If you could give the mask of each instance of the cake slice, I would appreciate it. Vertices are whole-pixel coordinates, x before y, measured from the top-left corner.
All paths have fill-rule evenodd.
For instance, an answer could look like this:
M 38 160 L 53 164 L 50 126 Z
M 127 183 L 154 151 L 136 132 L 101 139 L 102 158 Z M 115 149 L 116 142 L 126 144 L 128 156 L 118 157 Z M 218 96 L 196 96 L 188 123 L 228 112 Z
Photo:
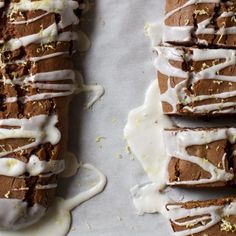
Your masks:
M 66 150 L 67 143 L 68 105 L 76 88 L 76 83 L 72 55 L 75 51 L 73 43 L 77 36 L 75 29 L 79 22 L 79 1 L 69 0 L 41 0 L 37 1 L 23 0 L 0 1 L 1 24 L 0 39 L 0 131 L 0 224 L 0 228 L 16 229 L 25 227 L 39 220 L 53 203 L 57 185 L 57 175 L 64 170 L 63 156 Z
M 204 201 L 194 201 L 175 204 L 168 204 L 166 207 L 168 216 L 171 223 L 172 228 L 174 232 L 174 235 L 179 236 L 234 236 L 236 233 L 236 197 L 230 197 L 226 198 L 222 198 Z
M 197 187 L 218 187 L 225 186 L 234 182 L 235 175 L 235 171 L 236 133 L 236 128 L 196 128 L 192 129 L 188 128 L 177 128 L 175 129 L 166 129 L 163 134 L 167 156 L 167 162 L 166 170 L 167 174 L 166 179 L 167 185 L 174 186 Z
M 185 115 L 198 116 L 209 116 L 216 115 L 235 114 L 236 110 L 236 50 L 232 49 L 207 49 L 178 47 L 168 47 L 160 46 L 155 48 L 155 52 L 157 53 L 155 64 L 158 71 L 158 78 L 163 108 L 165 114 Z
M 166 0 L 166 9 L 165 22 L 163 31 L 163 43 L 179 44 L 184 45 L 195 45 L 211 47 L 223 47 L 236 48 L 236 1 L 218 0 L 206 1 L 190 0 L 192 1 L 184 0 Z

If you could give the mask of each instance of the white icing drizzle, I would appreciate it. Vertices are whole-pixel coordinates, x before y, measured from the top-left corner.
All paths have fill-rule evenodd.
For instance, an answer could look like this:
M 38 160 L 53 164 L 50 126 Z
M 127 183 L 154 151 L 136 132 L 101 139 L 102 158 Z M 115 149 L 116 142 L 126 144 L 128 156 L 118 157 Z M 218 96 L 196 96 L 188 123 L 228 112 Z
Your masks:
M 191 33 L 194 28 L 193 26 L 166 26 L 166 24 L 163 28 L 163 39 L 162 37 L 163 42 L 167 42 L 173 40 L 173 39 L 177 42 L 183 41 L 184 42 L 190 41 L 191 39 Z
M 93 92 L 94 95 L 90 102 L 86 105 L 86 109 L 92 107 L 96 101 L 100 99 L 104 95 L 105 91 L 101 85 L 86 85 L 84 84 L 82 75 L 78 71 L 68 70 L 59 70 L 57 71 L 43 72 L 19 78 L 0 80 L 6 84 L 14 85 L 27 86 L 31 86 L 35 88 L 40 88 L 45 90 L 49 90 L 50 92 L 39 93 L 32 95 L 27 95 L 23 97 L 7 97 L 4 102 L 7 103 L 11 103 L 15 102 L 19 99 L 22 103 L 26 103 L 30 101 L 36 101 L 58 97 L 67 96 L 74 94 L 79 94 L 83 92 Z M 70 82 L 68 83 L 59 84 L 63 80 L 67 80 Z M 38 57 L 36 58 L 31 58 L 31 60 L 42 60 L 42 58 Z M 46 83 L 44 82 L 55 82 L 53 83 Z M 59 83 L 55 83 L 57 80 Z M 53 56 L 57 56 L 57 54 Z
M 0 128 L 0 140 L 4 139 L 15 138 L 26 138 L 34 140 L 31 143 L 18 147 L 9 151 L 2 150 L 0 153 L 0 157 L 3 157 L 11 153 L 19 151 L 37 146 L 48 142 L 54 145 L 58 143 L 61 137 L 60 132 L 56 126 L 59 118 L 55 115 L 48 116 L 46 115 L 37 115 L 28 119 L 24 118 L 20 119 L 11 118 L 13 119 L 6 119 L 0 120 L 0 126 L 5 126 L 18 127 L 16 128 Z
M 36 17 L 32 18 L 28 20 L 16 21 L 8 22 L 11 24 L 16 25 L 27 24 L 32 23 L 50 14 L 50 12 L 46 12 L 46 13 L 40 15 Z
M 54 39 L 57 35 L 57 25 L 54 23 L 38 33 L 21 37 L 19 38 L 13 38 L 8 41 L 4 46 L 4 50 L 9 51 L 13 51 L 20 48 L 20 47 L 24 46 L 24 47 L 29 45 L 30 44 L 35 43 L 39 43 L 44 40 L 47 40 L 47 43 L 53 42 L 54 41 L 49 39 Z
M 106 177 L 97 169 L 93 166 L 89 164 L 84 164 L 86 165 L 82 165 L 82 168 L 92 170 L 94 174 L 99 178 L 97 184 L 88 190 L 79 193 L 74 197 L 68 199 L 64 199 L 57 197 L 53 205 L 49 210 L 47 214 L 39 221 L 38 220 L 45 212 L 44 208 L 36 209 L 34 210 L 35 214 L 35 217 L 27 218 L 21 218 L 21 223 L 20 221 L 19 228 L 24 227 L 27 222 L 30 225 L 26 228 L 17 230 L 18 231 L 5 231 L 1 230 L 0 235 L 7 236 L 30 236 L 32 235 L 37 236 L 41 236 L 42 234 L 49 235 L 66 236 L 70 228 L 72 218 L 71 211 L 77 206 L 88 200 L 99 193 L 103 190 L 106 184 Z M 5 219 L 11 217 L 11 215 L 19 219 L 19 213 L 11 214 L 14 213 L 14 206 L 16 202 L 20 204 L 24 204 L 24 202 L 17 200 L 11 199 L 0 199 L 0 204 L 2 200 L 8 203 L 4 204 L 5 208 L 1 207 L 0 212 L 0 219 L 1 215 L 5 214 L 4 221 L 1 221 L 2 225 L 4 228 L 5 224 Z M 40 209 L 42 209 L 42 213 L 40 216 Z M 34 220 L 34 222 L 30 222 L 30 220 Z M 6 223 L 8 225 L 9 220 Z M 15 227 L 15 223 L 12 225 Z M 31 224 L 35 222 L 35 224 Z
M 177 181 L 169 182 L 168 171 L 168 165 L 165 167 L 167 175 L 166 180 L 169 185 L 176 185 L 181 184 L 190 185 L 203 184 L 215 182 L 220 181 L 228 181 L 233 179 L 235 175 L 231 172 L 229 172 L 225 169 L 226 168 L 222 169 L 214 165 L 209 161 L 205 161 L 201 158 L 196 156 L 192 156 L 188 154 L 186 148 L 190 146 L 197 145 L 206 145 L 216 141 L 223 140 L 228 140 L 232 143 L 235 143 L 236 131 L 235 127 L 228 129 L 220 129 L 204 131 L 205 130 L 196 130 L 170 131 L 164 131 L 164 137 L 167 155 L 169 156 L 169 160 L 165 163 L 168 163 L 173 156 L 182 160 L 188 161 L 197 165 L 207 172 L 211 175 L 211 179 L 204 179 L 202 178 L 198 180 L 188 181 Z M 223 154 L 221 162 L 224 163 L 225 161 L 225 154 Z
M 0 158 L 0 175 L 2 175 L 16 177 L 20 176 L 27 172 L 31 176 L 35 176 L 47 173 L 59 174 L 60 173 L 64 170 L 65 164 L 64 160 L 58 160 L 42 161 L 35 155 L 31 155 L 29 159 L 28 163 L 23 162 L 13 158 L 8 157 L 6 158 Z
M 236 202 L 231 202 L 231 203 L 224 206 L 217 206 L 213 205 L 206 207 L 199 207 L 188 209 L 181 207 L 181 205 L 172 205 L 168 206 L 169 211 L 168 214 L 169 219 L 176 224 L 180 226 L 184 226 L 187 228 L 186 229 L 182 231 L 176 232 L 173 234 L 176 236 L 183 236 L 195 234 L 203 231 L 208 229 L 221 221 L 222 218 L 230 216 L 236 214 Z M 202 222 L 204 220 L 205 224 L 191 228 L 186 227 L 187 226 L 191 224 L 195 225 L 198 223 Z M 188 217 L 186 216 L 193 217 L 197 217 L 194 219 L 190 220 L 186 220 L 182 222 L 177 221 L 181 219 Z
M 230 108 L 236 105 L 236 102 L 224 102 L 211 104 L 201 105 L 196 105 L 193 107 L 191 107 L 187 104 L 197 101 L 203 101 L 207 99 L 214 98 L 222 98 L 220 99 L 228 98 L 236 96 L 236 91 L 231 91 L 209 95 L 203 95 L 195 96 L 186 94 L 186 89 L 189 82 L 193 85 L 199 81 L 205 79 L 218 81 L 235 82 L 236 76 L 232 75 L 220 75 L 219 71 L 231 66 L 235 66 L 236 62 L 236 54 L 235 50 L 225 49 L 203 49 L 191 48 L 192 54 L 186 54 L 181 50 L 177 48 L 169 47 L 154 47 L 158 55 L 155 61 L 155 65 L 158 71 L 165 75 L 169 77 L 174 76 L 179 78 L 183 78 L 183 81 L 177 84 L 174 88 L 170 85 L 170 81 L 168 81 L 168 89 L 161 96 L 161 100 L 169 103 L 172 107 L 174 113 L 178 104 L 184 103 L 184 109 L 194 113 L 215 112 L 219 113 L 224 108 Z M 204 68 L 198 72 L 186 72 L 179 68 L 174 67 L 170 64 L 170 60 L 183 62 L 183 58 L 187 58 L 187 60 L 200 61 L 215 60 L 224 59 L 221 63 Z
M 5 103 L 10 103 L 14 102 L 18 99 L 23 103 L 27 103 L 29 101 L 34 101 L 53 98 L 57 97 L 68 96 L 74 94 L 76 90 L 77 85 L 75 76 L 75 72 L 72 70 L 59 70 L 57 71 L 43 72 L 32 75 L 27 76 L 20 78 L 16 78 L 12 80 L 4 80 L 3 82 L 6 84 L 16 84 L 22 86 L 33 86 L 31 87 L 42 89 L 49 90 L 50 92 L 36 93 L 38 94 L 31 95 L 27 95 L 23 97 L 17 98 L 18 97 L 9 97 L 5 99 Z M 62 81 L 67 80 L 70 82 L 62 84 L 61 85 L 60 81 L 64 80 Z M 54 82 L 54 83 L 45 83 L 47 82 Z M 59 82 L 55 83 L 57 81 Z M 35 59 L 34 57 L 33 60 Z
M 46 185 L 36 185 L 35 188 L 37 190 L 43 190 L 57 188 L 57 184 L 48 184 Z M 23 187 L 19 188 L 15 188 L 11 189 L 11 193 L 13 191 L 27 191 L 31 188 L 27 187 Z
M 76 90 L 75 91 L 76 94 L 79 94 L 83 92 L 90 93 L 92 92 L 93 93 L 93 97 L 92 98 L 85 106 L 86 109 L 88 109 L 92 107 L 104 94 L 105 92 L 105 90 L 103 86 L 97 84 L 89 85 L 84 84 L 83 78 L 80 72 L 78 71 L 76 71 L 76 74 L 78 82 L 78 86 Z
M 208 28 L 212 19 L 212 17 L 210 17 L 205 20 L 204 20 L 197 24 L 197 26 L 196 31 L 194 26 L 193 25 L 173 26 L 164 25 L 163 28 L 163 42 L 170 42 L 174 40 L 176 42 L 186 42 L 191 41 L 193 31 L 195 30 L 194 34 L 199 35 L 203 34 L 210 35 L 214 34 L 218 35 L 222 35 L 236 34 L 236 27 L 222 27 L 217 31 L 213 28 Z M 189 0 L 181 6 L 176 8 L 172 10 L 166 14 L 165 19 L 167 19 L 183 9 L 192 5 L 197 4 L 209 3 L 214 4 L 218 4 L 222 1 L 218 0 Z M 231 11 L 232 12 L 223 12 L 219 17 L 219 18 L 226 17 L 230 17 L 235 16 L 235 13 Z M 197 42 L 201 44 L 206 44 L 207 46 L 207 42 L 204 40 L 197 39 Z
M 83 192 L 79 194 L 74 197 L 70 198 L 69 200 L 65 202 L 65 207 L 70 211 L 74 209 L 77 206 L 89 199 L 96 195 L 96 194 L 101 192 L 104 188 L 106 184 L 106 177 L 99 171 L 93 166 L 90 164 L 83 164 L 83 167 L 90 170 L 94 171 L 98 176 L 99 180 L 97 184 L 88 190 Z

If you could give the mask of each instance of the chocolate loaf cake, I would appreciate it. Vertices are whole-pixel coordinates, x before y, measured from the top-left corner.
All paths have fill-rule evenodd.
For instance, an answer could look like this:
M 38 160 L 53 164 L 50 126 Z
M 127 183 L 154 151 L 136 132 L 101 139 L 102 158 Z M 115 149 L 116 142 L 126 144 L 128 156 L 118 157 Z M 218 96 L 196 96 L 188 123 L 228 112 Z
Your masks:
M 234 236 L 236 233 L 236 197 L 230 197 L 228 198 L 224 198 L 212 200 L 204 201 L 196 201 L 188 202 L 177 204 L 168 204 L 166 207 L 171 224 L 175 235 L 182 236 L 220 236 Z
M 164 139 L 168 158 L 166 170 L 167 172 L 167 184 L 171 186 L 202 187 L 216 187 L 225 186 L 233 182 L 235 177 L 235 167 L 236 161 L 235 157 L 236 147 L 236 128 L 197 128 L 193 129 L 187 128 L 179 128 L 175 129 L 169 129 L 164 131 Z
M 197 0 L 166 0 L 166 12 L 163 36 L 163 42 L 166 43 L 186 45 L 195 45 L 211 47 L 227 47 L 236 48 L 236 2 L 233 0 L 210 0 L 212 1 L 205 0 L 201 1 Z
M 236 114 L 236 50 L 232 49 L 204 49 L 189 47 L 166 47 L 160 46 L 155 48 L 155 50 L 158 55 L 155 64 L 158 70 L 158 78 L 161 95 L 161 99 L 164 113 L 166 114 L 185 115 L 204 116 L 228 114 Z
M 77 37 L 75 29 L 79 22 L 79 0 L 40 0 L 36 1 L 24 0 L 0 1 L 0 12 L 1 16 L 0 27 L 0 72 L 1 76 L 0 85 L 0 203 L 0 227 L 14 229 L 25 227 L 37 221 L 44 215 L 48 208 L 52 205 L 57 185 L 57 176 L 64 168 L 63 155 L 66 149 L 67 137 L 67 121 L 68 105 L 76 88 L 75 74 L 73 69 L 72 55 L 75 51 L 72 43 Z

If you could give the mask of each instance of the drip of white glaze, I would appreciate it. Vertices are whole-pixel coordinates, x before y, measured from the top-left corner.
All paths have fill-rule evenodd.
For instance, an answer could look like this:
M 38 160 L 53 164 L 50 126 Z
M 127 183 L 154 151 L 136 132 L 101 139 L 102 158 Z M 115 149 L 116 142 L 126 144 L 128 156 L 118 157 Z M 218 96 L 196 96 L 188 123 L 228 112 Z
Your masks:
M 96 194 L 101 192 L 104 188 L 106 184 L 106 177 L 99 171 L 96 168 L 89 164 L 84 164 L 81 166 L 87 169 L 92 170 L 97 174 L 99 178 L 99 182 L 93 187 L 88 190 L 81 193 L 71 198 L 65 202 L 65 207 L 70 211 L 74 209 L 77 206 L 89 199 L 96 195 Z
M 164 209 L 161 204 L 167 203 L 168 199 L 165 194 L 162 194 L 161 190 L 166 186 L 165 173 L 166 170 L 162 167 L 166 166 L 166 154 L 164 148 L 164 143 L 162 135 L 162 129 L 172 127 L 172 123 L 168 116 L 163 115 L 159 97 L 158 86 L 157 81 L 153 81 L 146 94 L 144 105 L 135 109 L 129 113 L 128 121 L 125 127 L 124 134 L 126 140 L 129 146 L 136 157 L 139 160 L 148 176 L 153 182 L 153 183 L 143 187 L 136 186 L 131 189 L 131 192 L 134 204 L 139 214 L 146 213 L 152 213 L 157 212 L 164 213 Z
M 71 211 L 77 206 L 88 200 L 99 193 L 104 189 L 106 182 L 106 177 L 98 170 L 90 164 L 86 164 L 82 166 L 82 167 L 93 171 L 97 176 L 99 180 L 95 186 L 84 192 L 79 193 L 74 197 L 68 199 L 56 198 L 54 204 L 49 210 L 47 214 L 38 222 L 32 225 L 27 228 L 16 231 L 18 232 L 10 231 L 0 231 L 0 236 L 28 236 L 35 235 L 33 236 L 50 235 L 65 236 L 68 232 L 70 228 L 71 222 Z M 13 206 L 9 206 L 10 209 Z M 5 211 L 5 213 L 9 211 Z
M 124 134 L 126 140 L 129 146 L 136 157 L 139 160 L 152 183 L 142 186 L 136 186 L 131 189 L 131 193 L 134 205 L 136 208 L 139 214 L 146 213 L 153 213 L 158 212 L 166 215 L 164 207 L 166 203 L 172 202 L 167 196 L 164 189 L 166 187 L 165 168 L 168 164 L 164 147 L 164 142 L 162 133 L 163 129 L 172 127 L 172 122 L 168 116 L 163 115 L 160 100 L 160 95 L 158 89 L 158 82 L 153 81 L 146 94 L 145 101 L 143 105 L 131 111 L 128 117 L 128 121 L 125 127 Z
M 0 175 L 10 176 L 15 177 L 20 176 L 27 172 L 30 176 L 36 176 L 41 174 L 50 173 L 57 174 L 61 173 L 64 169 L 65 168 L 65 164 L 64 160 L 59 160 L 41 161 L 36 155 L 32 155 L 29 159 L 28 163 L 23 162 L 13 158 L 8 157 L 4 158 L 0 158 Z
M 166 183 L 165 178 L 165 170 L 162 166 L 166 166 L 166 154 L 164 148 L 164 143 L 163 139 L 162 132 L 164 128 L 172 128 L 172 123 L 170 118 L 162 114 L 162 109 L 161 105 L 159 101 L 158 85 L 156 81 L 154 81 L 149 88 L 147 92 L 145 100 L 144 105 L 130 112 L 128 117 L 128 121 L 125 128 L 124 133 L 125 138 L 132 151 L 137 158 L 141 163 L 144 169 L 148 175 L 150 179 L 158 185 L 160 190 L 164 187 Z
M 162 38 L 163 24 L 161 23 L 146 23 L 144 27 L 145 33 L 146 36 L 150 38 L 152 47 L 154 47 L 161 44 L 162 40 Z
M 166 193 L 160 191 L 159 187 L 156 183 L 153 183 L 142 186 L 137 185 L 132 188 L 131 189 L 131 193 L 134 205 L 140 215 L 144 214 L 145 213 L 154 213 L 158 212 L 162 214 L 163 215 L 167 215 L 166 209 L 165 207 L 167 203 L 170 203 L 170 199 L 167 197 Z
M 165 166 L 168 164 L 167 161 L 162 132 L 164 128 L 172 128 L 172 122 L 168 116 L 163 115 L 160 100 L 160 95 L 158 91 L 158 85 L 155 80 L 150 86 L 146 94 L 144 105 L 133 110 L 129 114 L 128 121 L 125 127 L 124 134 L 126 140 L 129 146 L 136 157 L 139 160 L 152 183 L 144 186 L 136 186 L 131 189 L 131 193 L 134 205 L 136 208 L 139 214 L 146 213 L 153 213 L 158 212 L 165 215 L 165 204 L 170 201 L 163 189 L 166 187 L 165 170 L 166 172 Z
M 77 78 L 78 82 L 78 86 L 76 91 L 74 92 L 77 94 L 79 94 L 83 92 L 89 93 L 91 92 L 93 93 L 93 97 L 92 98 L 88 103 L 85 108 L 88 109 L 92 107 L 96 102 L 97 101 L 104 95 L 105 91 L 105 89 L 100 85 L 85 85 L 83 81 L 83 78 L 80 72 L 76 71 Z

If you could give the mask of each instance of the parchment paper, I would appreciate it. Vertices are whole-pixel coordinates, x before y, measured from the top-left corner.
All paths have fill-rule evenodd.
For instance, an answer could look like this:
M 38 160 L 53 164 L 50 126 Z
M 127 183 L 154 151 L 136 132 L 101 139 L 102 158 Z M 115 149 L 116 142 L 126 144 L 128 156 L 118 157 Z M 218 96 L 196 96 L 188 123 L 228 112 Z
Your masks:
M 129 190 L 138 183 L 147 183 L 147 179 L 145 174 L 137 160 L 133 160 L 125 151 L 125 143 L 123 139 L 123 131 L 127 118 L 128 112 L 132 109 L 143 104 L 144 96 L 149 84 L 155 79 L 155 72 L 152 61 L 152 54 L 149 39 L 144 36 L 144 26 L 146 22 L 155 22 L 162 19 L 164 0 L 97 0 L 93 9 L 82 20 L 82 30 L 88 34 L 92 44 L 89 51 L 78 57 L 78 67 L 83 74 L 86 83 L 97 82 L 105 87 L 106 93 L 102 100 L 95 104 L 92 110 L 83 110 L 80 105 L 87 101 L 84 96 L 77 96 L 72 103 L 70 113 L 70 132 L 69 149 L 75 153 L 81 161 L 92 163 L 108 177 L 108 184 L 104 192 L 80 206 L 73 213 L 73 224 L 70 236 L 141 236 L 170 236 L 170 229 L 167 221 L 159 214 L 138 216 L 133 206 Z M 76 193 L 77 189 L 75 183 L 84 176 L 78 175 L 75 180 L 62 181 L 61 186 L 65 189 L 66 183 L 70 185 L 68 190 L 71 194 Z M 98 136 L 106 137 L 98 143 L 95 142 Z

